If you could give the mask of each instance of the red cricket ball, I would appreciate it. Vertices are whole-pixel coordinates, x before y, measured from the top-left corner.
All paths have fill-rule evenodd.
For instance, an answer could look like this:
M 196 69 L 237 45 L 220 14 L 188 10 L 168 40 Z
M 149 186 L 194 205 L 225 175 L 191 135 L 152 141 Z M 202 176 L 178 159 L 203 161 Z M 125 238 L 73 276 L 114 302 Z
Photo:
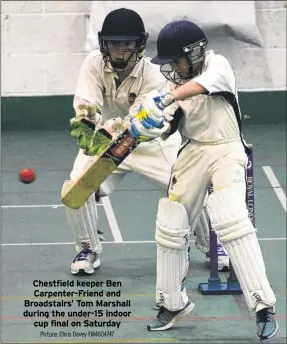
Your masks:
M 22 183 L 29 184 L 35 181 L 36 177 L 36 176 L 35 172 L 31 169 L 27 168 L 23 168 L 19 173 L 19 179 Z

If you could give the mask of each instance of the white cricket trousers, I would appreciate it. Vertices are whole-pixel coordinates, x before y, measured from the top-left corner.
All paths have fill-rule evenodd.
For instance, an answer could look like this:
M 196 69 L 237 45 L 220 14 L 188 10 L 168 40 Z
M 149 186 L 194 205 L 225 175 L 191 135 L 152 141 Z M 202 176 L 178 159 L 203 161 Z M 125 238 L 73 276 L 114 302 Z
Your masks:
M 102 184 L 99 191 L 99 196 L 108 196 L 116 188 L 117 188 L 127 173 L 134 172 L 142 176 L 164 188 L 168 189 L 172 167 L 176 159 L 181 143 L 181 135 L 177 132 L 164 141 L 159 138 L 150 142 L 142 143 L 136 148 Z M 75 160 L 73 169 L 70 175 L 71 180 L 75 180 L 81 173 L 88 162 L 93 157 L 86 156 L 81 149 Z
M 190 227 L 194 228 L 197 224 L 198 219 L 201 212 L 208 189 L 212 182 L 214 190 L 219 190 L 225 188 L 236 189 L 238 197 L 234 202 L 240 202 L 245 201 L 246 190 L 245 171 L 247 157 L 242 143 L 239 138 L 237 142 L 214 145 L 208 145 L 197 143 L 192 141 L 182 146 L 173 168 L 169 190 L 169 199 L 180 202 L 186 207 L 189 217 Z

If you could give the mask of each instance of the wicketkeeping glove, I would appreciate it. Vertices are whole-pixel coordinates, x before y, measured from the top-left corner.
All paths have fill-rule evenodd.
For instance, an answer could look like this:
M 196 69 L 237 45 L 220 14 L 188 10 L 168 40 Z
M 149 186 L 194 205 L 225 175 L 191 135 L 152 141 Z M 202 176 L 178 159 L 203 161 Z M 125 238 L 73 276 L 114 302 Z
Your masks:
M 70 133 L 73 138 L 77 140 L 80 148 L 86 150 L 88 149 L 95 130 L 97 126 L 101 123 L 102 119 L 100 112 L 96 107 L 89 104 L 80 104 L 76 110 L 76 117 L 70 120 Z
M 91 156 L 98 155 L 104 150 L 105 150 L 110 143 L 116 136 L 119 132 L 123 132 L 127 127 L 127 123 L 119 117 L 117 118 L 111 119 L 105 122 L 103 126 L 97 130 L 95 130 L 93 135 L 88 145 L 88 147 L 85 151 L 85 154 Z M 104 129 L 104 134 L 103 132 Z

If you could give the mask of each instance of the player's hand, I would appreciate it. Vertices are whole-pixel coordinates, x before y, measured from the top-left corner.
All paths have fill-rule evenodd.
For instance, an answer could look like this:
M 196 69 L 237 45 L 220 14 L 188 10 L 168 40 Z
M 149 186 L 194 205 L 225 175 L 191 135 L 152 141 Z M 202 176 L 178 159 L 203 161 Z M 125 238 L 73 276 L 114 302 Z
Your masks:
M 88 103 L 78 105 L 76 109 L 76 117 L 70 120 L 70 132 L 71 136 L 77 140 L 80 148 L 85 150 L 89 148 L 89 145 L 94 134 L 96 127 L 99 126 L 102 121 L 102 117 L 97 107 L 92 105 Z
M 115 139 L 118 134 L 125 131 L 130 124 L 125 121 L 119 117 L 117 118 L 111 119 L 105 122 L 103 126 L 94 131 L 94 133 L 89 143 L 87 148 L 85 150 L 85 154 L 90 156 L 99 155 L 110 143 L 114 139 Z
M 87 146 L 84 151 L 84 154 L 89 156 L 93 156 L 98 155 L 108 147 L 112 139 L 112 136 L 107 133 L 103 128 L 94 131 L 93 135 Z
M 89 120 L 94 123 L 95 126 L 97 126 L 101 124 L 102 122 L 101 110 L 95 105 L 91 103 L 86 100 L 81 99 L 80 102 L 75 109 L 76 114 L 76 118 L 85 118 Z
M 158 106 L 163 106 L 163 117 L 169 121 L 173 120 L 173 117 L 175 113 L 179 106 L 173 95 L 170 93 L 168 93 L 162 96 L 161 95 L 160 104 L 159 102 Z
M 84 149 L 88 149 L 91 140 L 94 134 L 95 128 L 95 127 L 94 123 L 89 120 L 85 118 L 77 118 L 77 117 L 70 120 L 70 133 L 72 137 L 78 141 L 79 148 Z
M 159 93 L 156 91 L 154 91 L 147 95 L 143 101 L 139 106 L 136 112 L 133 117 L 137 119 L 142 123 L 144 127 L 148 129 L 151 128 L 161 128 L 163 125 L 164 119 L 162 115 L 162 109 L 160 109 L 157 105 L 159 102 L 161 97 Z
M 167 121 L 171 121 L 173 118 L 174 114 L 178 108 L 178 105 L 172 93 L 167 93 L 163 95 L 162 95 L 158 98 L 154 98 L 155 106 L 162 111 L 161 114 Z
M 167 93 L 163 95 L 161 95 L 158 105 L 159 108 L 163 110 L 167 107 L 174 103 L 176 101 L 173 95 L 169 92 L 170 93 Z
M 147 128 L 162 128 L 164 120 L 171 121 L 176 110 L 177 110 L 178 106 L 173 96 L 169 93 L 163 96 L 160 95 L 156 90 L 148 94 L 142 103 L 138 108 L 137 112 L 134 116 Z
M 161 128 L 153 127 L 146 128 L 141 121 L 140 121 L 136 118 L 132 118 L 130 121 L 130 126 L 129 131 L 131 136 L 140 142 L 145 142 L 153 140 L 160 137 L 161 136 L 169 130 L 170 130 L 170 126 L 169 122 L 165 121 L 163 121 L 163 125 Z
M 102 127 L 113 136 L 120 132 L 120 131 L 122 132 L 126 130 L 128 126 L 128 122 L 121 118 L 122 117 L 118 117 L 106 121 Z

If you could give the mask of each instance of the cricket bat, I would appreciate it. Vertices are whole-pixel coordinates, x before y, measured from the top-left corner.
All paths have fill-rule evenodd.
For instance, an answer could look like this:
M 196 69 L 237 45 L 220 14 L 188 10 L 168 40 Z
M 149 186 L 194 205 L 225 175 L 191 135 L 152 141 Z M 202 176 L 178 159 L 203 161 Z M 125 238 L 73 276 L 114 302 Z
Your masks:
M 138 145 L 139 141 L 130 136 L 129 131 L 127 128 L 117 133 L 112 137 L 110 133 L 103 128 L 102 128 L 95 133 L 98 137 L 100 142 L 105 142 L 104 147 L 85 168 L 80 176 L 74 181 L 69 180 L 64 183 L 61 193 L 61 199 L 63 204 L 70 208 L 75 209 L 80 208 L 99 187 L 105 180 Z

